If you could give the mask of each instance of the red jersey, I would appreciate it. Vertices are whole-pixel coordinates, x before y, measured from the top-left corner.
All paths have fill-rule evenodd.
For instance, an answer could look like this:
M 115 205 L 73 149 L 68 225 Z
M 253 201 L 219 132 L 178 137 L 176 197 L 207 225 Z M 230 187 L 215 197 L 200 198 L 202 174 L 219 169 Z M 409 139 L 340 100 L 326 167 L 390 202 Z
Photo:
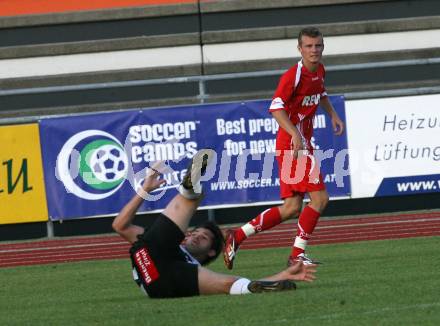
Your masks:
M 323 64 L 319 64 L 318 68 L 315 72 L 311 72 L 299 61 L 296 65 L 291 68 L 282 75 L 278 86 L 273 97 L 269 111 L 272 112 L 279 110 L 285 110 L 289 116 L 290 120 L 297 128 L 301 135 L 304 148 L 310 151 L 314 150 L 311 143 L 311 138 L 313 134 L 313 120 L 321 98 L 327 97 L 327 94 L 324 85 L 325 70 Z M 285 130 L 280 127 L 277 135 L 276 150 L 290 150 L 290 145 L 291 137 Z

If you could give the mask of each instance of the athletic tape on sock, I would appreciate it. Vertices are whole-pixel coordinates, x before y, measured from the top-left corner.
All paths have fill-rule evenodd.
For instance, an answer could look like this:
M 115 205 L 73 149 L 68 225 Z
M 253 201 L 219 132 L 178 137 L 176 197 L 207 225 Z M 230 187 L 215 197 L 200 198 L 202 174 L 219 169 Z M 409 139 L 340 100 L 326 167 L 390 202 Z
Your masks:
M 184 197 L 187 199 L 193 200 L 199 198 L 201 195 L 201 193 L 195 193 L 193 190 L 184 188 L 183 185 L 180 185 L 178 188 L 179 193 Z
M 256 233 L 254 226 L 249 223 L 247 223 L 241 227 L 242 230 L 246 236 L 247 237 L 248 237 Z
M 300 248 L 304 250 L 305 250 L 306 247 L 308 242 L 307 240 L 300 238 L 302 237 L 297 236 L 295 239 L 294 243 L 294 247 Z

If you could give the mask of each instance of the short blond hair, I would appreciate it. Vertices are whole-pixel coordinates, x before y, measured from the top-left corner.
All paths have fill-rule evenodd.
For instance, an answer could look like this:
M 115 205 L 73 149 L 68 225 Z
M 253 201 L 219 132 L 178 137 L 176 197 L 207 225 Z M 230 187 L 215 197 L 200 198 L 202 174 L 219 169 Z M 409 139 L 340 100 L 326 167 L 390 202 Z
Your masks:
M 313 38 L 319 37 L 323 37 L 323 36 L 319 29 L 315 27 L 306 27 L 302 29 L 301 30 L 298 35 L 298 44 L 301 45 L 302 41 L 302 36 L 307 36 Z

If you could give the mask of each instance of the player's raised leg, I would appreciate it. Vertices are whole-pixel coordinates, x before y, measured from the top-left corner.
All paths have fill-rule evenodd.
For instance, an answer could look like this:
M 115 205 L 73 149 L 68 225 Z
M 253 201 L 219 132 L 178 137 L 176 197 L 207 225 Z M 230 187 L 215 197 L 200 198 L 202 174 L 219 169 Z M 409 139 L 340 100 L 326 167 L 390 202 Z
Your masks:
M 179 188 L 179 194 L 174 197 L 168 204 L 163 212 L 163 214 L 169 218 L 184 232 L 187 230 L 189 223 L 197 208 L 202 198 L 202 187 L 200 183 L 200 178 L 204 174 L 209 163 L 215 155 L 214 151 L 210 149 L 203 149 L 196 153 L 190 164 Z

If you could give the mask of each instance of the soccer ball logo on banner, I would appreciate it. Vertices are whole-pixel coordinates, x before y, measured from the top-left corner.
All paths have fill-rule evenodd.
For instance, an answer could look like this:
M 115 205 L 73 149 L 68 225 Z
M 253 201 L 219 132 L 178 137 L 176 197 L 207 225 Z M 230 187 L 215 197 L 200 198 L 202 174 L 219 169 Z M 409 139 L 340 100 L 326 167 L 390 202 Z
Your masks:
M 127 174 L 128 168 L 128 158 L 121 143 L 112 135 L 106 132 L 98 130 L 86 130 L 74 135 L 66 141 L 59 154 L 57 159 L 56 174 L 58 178 L 64 185 L 67 191 L 81 198 L 91 200 L 98 200 L 108 197 L 117 191 L 123 184 Z
M 81 160 L 80 165 L 80 174 L 85 182 L 95 189 L 110 189 L 123 182 L 127 169 L 127 156 L 121 147 L 116 143 L 110 140 L 97 140 L 88 144 L 80 153 Z

